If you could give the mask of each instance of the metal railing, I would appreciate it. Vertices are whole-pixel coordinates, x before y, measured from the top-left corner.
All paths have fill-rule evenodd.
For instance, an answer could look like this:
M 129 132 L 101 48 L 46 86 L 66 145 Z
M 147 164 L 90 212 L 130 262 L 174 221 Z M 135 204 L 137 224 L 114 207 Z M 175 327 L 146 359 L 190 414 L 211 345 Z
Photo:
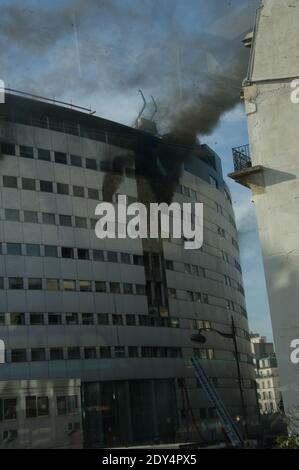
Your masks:
M 250 155 L 250 149 L 249 145 L 245 145 L 243 146 L 237 147 L 232 149 L 233 157 L 234 169 L 235 171 L 239 171 L 243 170 L 252 166 L 252 163 Z

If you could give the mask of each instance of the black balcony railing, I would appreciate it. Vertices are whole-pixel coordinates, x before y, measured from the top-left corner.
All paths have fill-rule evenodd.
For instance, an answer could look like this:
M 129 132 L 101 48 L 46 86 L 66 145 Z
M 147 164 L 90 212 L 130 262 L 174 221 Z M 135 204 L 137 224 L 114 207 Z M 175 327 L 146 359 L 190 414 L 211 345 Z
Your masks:
M 233 157 L 234 169 L 235 171 L 239 171 L 243 170 L 252 166 L 252 163 L 250 155 L 250 149 L 249 145 L 245 145 L 243 146 L 237 147 L 232 149 Z

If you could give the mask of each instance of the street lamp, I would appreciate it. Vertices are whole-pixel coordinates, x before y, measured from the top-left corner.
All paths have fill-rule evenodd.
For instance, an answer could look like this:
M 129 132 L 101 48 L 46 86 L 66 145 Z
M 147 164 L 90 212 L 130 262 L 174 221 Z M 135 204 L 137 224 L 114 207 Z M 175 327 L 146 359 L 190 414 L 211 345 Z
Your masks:
M 206 342 L 206 337 L 202 333 L 202 331 L 210 332 L 211 331 L 216 333 L 226 338 L 232 339 L 233 340 L 235 359 L 236 357 L 237 373 L 240 395 L 242 412 L 244 421 L 244 429 L 247 437 L 248 434 L 247 423 L 247 416 L 244 398 L 241 373 L 240 369 L 239 354 L 237 344 L 236 333 L 236 329 L 233 317 L 231 319 L 231 333 L 226 333 L 213 328 L 200 328 L 196 334 L 191 334 L 191 340 L 202 344 Z

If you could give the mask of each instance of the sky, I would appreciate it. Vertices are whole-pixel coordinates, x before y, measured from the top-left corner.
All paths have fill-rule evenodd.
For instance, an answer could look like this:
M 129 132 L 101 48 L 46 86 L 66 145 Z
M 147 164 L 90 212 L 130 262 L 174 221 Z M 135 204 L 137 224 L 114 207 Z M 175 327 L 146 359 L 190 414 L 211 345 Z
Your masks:
M 142 89 L 147 99 L 153 94 L 158 105 L 157 122 L 161 134 L 179 126 L 197 133 L 201 142 L 208 143 L 222 158 L 224 176 L 232 170 L 232 148 L 248 143 L 245 114 L 239 96 L 242 80 L 245 76 L 248 53 L 241 44 L 241 39 L 252 27 L 258 0 L 0 0 L 0 36 L 1 66 L 0 79 L 4 80 L 6 87 L 22 90 L 92 108 L 100 116 L 129 125 L 133 124 L 141 105 L 138 89 Z M 250 329 L 272 338 L 264 277 L 254 208 L 250 191 L 227 179 L 232 193 L 238 228 Z M 150 104 L 145 112 L 152 114 Z

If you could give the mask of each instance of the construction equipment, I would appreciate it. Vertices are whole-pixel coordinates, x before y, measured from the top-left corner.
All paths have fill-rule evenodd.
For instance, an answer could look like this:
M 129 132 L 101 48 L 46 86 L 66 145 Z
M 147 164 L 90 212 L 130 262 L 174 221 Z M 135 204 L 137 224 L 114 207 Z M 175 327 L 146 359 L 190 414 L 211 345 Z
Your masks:
M 230 441 L 235 448 L 240 448 L 244 447 L 244 441 L 242 436 L 236 424 L 228 412 L 222 400 L 218 394 L 215 388 L 209 379 L 200 363 L 199 359 L 193 355 L 191 358 L 191 363 L 195 371 L 196 377 L 203 388 L 207 395 L 209 400 L 217 412 L 224 429 Z

